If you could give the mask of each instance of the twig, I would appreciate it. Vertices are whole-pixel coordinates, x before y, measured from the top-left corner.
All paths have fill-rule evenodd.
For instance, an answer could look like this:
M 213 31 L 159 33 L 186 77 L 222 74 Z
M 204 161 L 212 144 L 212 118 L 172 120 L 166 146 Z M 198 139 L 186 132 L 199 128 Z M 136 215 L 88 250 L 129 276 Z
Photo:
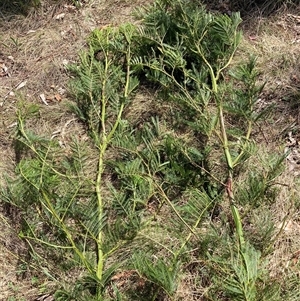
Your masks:
M 26 77 L 20 81 L 12 88 L 6 93 L 4 97 L 2 102 L 0 103 L 0 107 L 3 107 L 6 99 L 7 99 L 10 93 L 15 89 L 23 82 L 28 78 L 28 76 Z

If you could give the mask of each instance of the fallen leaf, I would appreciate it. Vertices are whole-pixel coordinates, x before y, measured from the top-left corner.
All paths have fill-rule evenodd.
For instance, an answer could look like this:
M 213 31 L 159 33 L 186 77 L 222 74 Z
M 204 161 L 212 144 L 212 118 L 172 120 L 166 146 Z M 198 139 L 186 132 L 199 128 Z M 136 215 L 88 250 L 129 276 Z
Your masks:
M 5 67 L 7 66 L 3 63 L 1 67 L 5 73 L 6 72 L 8 71 L 8 67 Z
M 65 58 L 62 62 L 62 64 L 66 66 L 67 65 L 69 64 L 69 61 L 66 59 Z
M 64 95 L 66 92 L 67 91 L 63 88 L 61 87 L 57 89 L 57 90 L 60 95 Z
M 9 75 L 7 66 L 3 63 L 1 64 L 0 65 L 0 71 L 1 69 L 0 73 L 0 77 L 10 76 Z
M 35 30 L 29 30 L 27 33 L 27 34 L 34 33 L 37 31 Z
M 286 222 L 282 222 L 277 225 L 278 230 L 279 229 L 283 229 L 283 230 L 288 232 L 291 231 L 299 231 L 300 229 L 300 228 L 299 224 L 293 221 L 288 221 Z
M 46 100 L 52 102 L 54 101 L 54 96 L 50 95 L 52 96 L 48 96 L 47 95 Z
M 65 8 L 70 11 L 75 11 L 76 9 L 77 8 L 73 5 L 64 5 L 64 9 Z
M 55 94 L 54 98 L 59 102 L 62 100 L 61 96 L 59 95 L 61 94 Z
M 46 100 L 45 93 L 44 95 L 43 93 L 39 95 L 43 103 L 48 106 L 48 104 Z
M 7 129 L 12 128 L 16 126 L 17 126 L 17 122 L 15 122 L 7 126 Z
M 63 19 L 65 17 L 65 13 L 63 13 L 56 15 L 54 18 L 54 19 L 59 20 Z
M 252 42 L 253 41 L 257 40 L 257 36 L 251 36 L 250 34 L 249 38 Z
M 18 90 L 24 87 L 27 83 L 26 79 L 25 81 L 21 82 L 16 88 L 16 90 Z

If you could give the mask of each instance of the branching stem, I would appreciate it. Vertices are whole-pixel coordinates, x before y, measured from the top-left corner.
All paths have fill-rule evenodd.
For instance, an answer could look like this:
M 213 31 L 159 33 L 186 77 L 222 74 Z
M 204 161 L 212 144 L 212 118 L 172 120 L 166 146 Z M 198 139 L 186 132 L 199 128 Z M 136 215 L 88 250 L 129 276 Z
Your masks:
M 126 50 L 126 62 L 127 66 L 126 73 L 125 85 L 121 101 L 116 118 L 109 132 L 107 132 L 106 123 L 107 108 L 106 89 L 106 83 L 108 76 L 110 62 L 108 59 L 108 54 L 105 54 L 105 75 L 102 84 L 102 89 L 103 89 L 101 102 L 102 106 L 101 119 L 101 124 L 102 130 L 100 134 L 99 144 L 98 146 L 99 150 L 98 167 L 96 183 L 97 206 L 98 208 L 98 221 L 100 225 L 101 223 L 104 212 L 103 213 L 104 207 L 102 189 L 103 185 L 102 178 L 105 167 L 104 159 L 106 154 L 107 149 L 116 131 L 121 120 L 127 98 L 128 98 L 130 81 L 130 65 L 131 53 L 130 42 L 127 38 L 128 46 Z M 97 241 L 97 258 L 98 258 L 96 275 L 99 280 L 102 280 L 105 259 L 107 254 L 103 254 L 103 232 L 101 229 L 98 234 Z

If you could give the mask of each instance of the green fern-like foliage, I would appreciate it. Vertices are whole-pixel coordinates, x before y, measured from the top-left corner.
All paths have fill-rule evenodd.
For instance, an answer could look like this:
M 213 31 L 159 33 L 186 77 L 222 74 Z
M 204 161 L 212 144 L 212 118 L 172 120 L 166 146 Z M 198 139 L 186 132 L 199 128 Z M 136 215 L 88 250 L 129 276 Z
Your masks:
M 111 118 L 116 117 L 120 111 L 120 107 L 126 105 L 129 100 L 128 98 L 138 85 L 138 79 L 133 75 L 129 74 L 129 66 L 132 38 L 136 28 L 130 24 L 126 24 L 118 28 L 109 27 L 105 29 L 93 31 L 89 39 L 90 51 L 81 53 L 79 66 L 70 66 L 70 71 L 74 74 L 75 78 L 71 85 L 71 89 L 76 97 L 76 104 L 73 108 L 82 120 L 88 124 L 90 131 L 95 139 L 100 135 L 101 131 L 107 131 L 112 122 Z M 125 86 L 125 91 L 120 93 Z
M 171 50 L 173 46 L 179 50 L 184 51 L 183 56 L 173 56 L 173 63 L 177 62 L 179 67 L 181 62 L 194 63 L 197 68 L 201 66 L 201 61 L 196 53 L 196 47 L 200 46 L 203 50 L 203 56 L 211 62 L 214 61 L 216 65 L 221 63 L 231 53 L 233 48 L 236 47 L 236 27 L 240 22 L 239 16 L 234 14 L 232 18 L 225 15 L 214 15 L 207 12 L 203 6 L 192 1 L 180 1 L 160 0 L 155 2 L 153 6 L 150 5 L 137 13 L 138 17 L 143 19 L 145 26 L 141 28 L 142 36 L 141 44 L 143 44 L 142 50 L 150 49 L 149 55 L 153 50 L 153 54 L 164 56 L 164 52 L 160 45 L 163 45 Z M 150 48 L 145 47 L 144 42 L 146 46 L 148 41 Z
M 254 249 L 250 246 L 247 246 L 245 250 L 240 253 L 237 258 L 233 258 L 233 261 L 230 267 L 233 270 L 231 272 L 227 271 L 225 277 L 224 281 L 222 285 L 226 294 L 233 300 L 242 301 L 252 301 L 256 300 L 256 286 L 257 280 L 260 275 L 259 266 L 259 262 L 260 254 Z
M 128 23 L 114 27 L 110 26 L 94 30 L 88 38 L 88 49 L 81 53 L 77 64 L 70 66 L 71 81 L 70 86 L 74 101 L 71 106 L 86 130 L 89 141 L 83 143 L 80 139 L 70 138 L 67 153 L 54 138 L 40 137 L 25 123 L 30 118 L 38 116 L 38 109 L 34 106 L 24 106 L 19 108 L 15 147 L 18 160 L 16 183 L 2 193 L 4 199 L 21 210 L 25 221 L 20 236 L 26 240 L 36 258 L 52 254 L 53 262 L 61 263 L 66 270 L 78 269 L 83 272 L 68 285 L 59 289 L 55 295 L 58 300 L 178 300 L 178 288 L 185 275 L 191 273 L 196 287 L 201 281 L 202 295 L 213 300 L 236 300 L 251 301 L 262 300 L 263 292 L 275 297 L 264 281 L 268 280 L 262 263 L 264 251 L 262 244 L 273 235 L 274 228 L 271 223 L 265 226 L 267 234 L 246 227 L 251 210 L 257 209 L 274 195 L 273 187 L 284 158 L 269 160 L 265 170 L 258 172 L 255 168 L 248 170 L 246 179 L 240 187 L 234 186 L 247 161 L 257 151 L 251 131 L 261 117 L 267 114 L 267 110 L 258 112 L 255 105 L 264 85 L 257 85 L 258 73 L 255 68 L 255 59 L 250 59 L 248 63 L 229 69 L 241 36 L 238 27 L 241 21 L 238 13 L 231 16 L 210 13 L 194 1 L 155 0 L 154 4 L 141 9 L 139 26 Z M 143 112 L 146 117 L 134 116 L 139 122 L 131 123 L 129 106 L 136 105 L 135 97 L 139 87 L 157 89 L 155 103 L 163 108 L 157 112 Z M 243 215 L 238 214 L 243 206 Z
M 152 68 L 146 73 L 149 78 L 155 80 L 159 80 L 165 87 L 173 82 L 167 74 L 172 74 L 179 83 L 192 85 L 197 71 L 197 75 L 200 85 L 209 84 L 209 69 L 206 61 L 211 65 L 214 71 L 222 69 L 238 45 L 241 34 L 237 29 L 241 20 L 238 14 L 234 14 L 230 17 L 223 15 L 213 15 L 209 13 L 200 5 L 192 1 L 177 1 L 161 0 L 155 2 L 154 6 L 150 6 L 141 11 L 139 16 L 143 18 L 144 25 L 140 29 L 141 58 L 146 58 L 148 64 L 155 62 L 159 67 L 159 62 L 163 62 L 165 72 L 161 72 Z M 144 51 L 148 49 L 146 53 Z
M 176 290 L 176 279 L 180 264 L 179 261 L 174 264 L 169 264 L 165 263 L 161 258 L 155 262 L 145 256 L 145 254 L 136 254 L 133 260 L 134 260 L 135 267 L 141 274 L 160 288 L 164 290 L 167 294 L 172 295 Z

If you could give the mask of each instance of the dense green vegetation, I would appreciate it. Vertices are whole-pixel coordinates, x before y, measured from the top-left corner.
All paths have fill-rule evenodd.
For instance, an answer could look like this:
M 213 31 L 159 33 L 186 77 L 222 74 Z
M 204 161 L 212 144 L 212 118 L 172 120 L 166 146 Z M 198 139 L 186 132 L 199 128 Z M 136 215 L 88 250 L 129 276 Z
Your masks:
M 94 30 L 88 39 L 88 48 L 82 52 L 78 63 L 69 67 L 71 79 L 70 87 L 74 100 L 69 107 L 81 121 L 89 139 L 84 141 L 75 136 L 64 149 L 55 137 L 39 137 L 27 124 L 40 113 L 38 106 L 20 103 L 17 115 L 18 124 L 15 139 L 15 149 L 19 160 L 16 170 L 16 179 L 10 180 L 2 192 L 2 198 L 19 209 L 25 219 L 20 236 L 30 245 L 32 258 L 42 267 L 46 264 L 74 276 L 70 284 L 64 283 L 56 292 L 56 300 L 181 300 L 179 285 L 191 279 L 189 289 L 196 287 L 203 293 L 194 300 L 297 300 L 299 293 L 295 279 L 270 279 L 265 259 L 271 250 L 276 231 L 272 221 L 267 219 L 263 226 L 252 219 L 253 212 L 261 211 L 266 216 L 271 215 L 268 206 L 274 202 L 277 178 L 282 170 L 283 156 L 274 155 L 264 158 L 266 165 L 247 164 L 258 153 L 252 131 L 269 112 L 268 108 L 257 110 L 256 103 L 264 86 L 257 83 L 259 74 L 255 66 L 256 59 L 251 57 L 244 64 L 231 66 L 242 35 L 239 26 L 241 19 L 238 13 L 227 15 L 211 13 L 193 1 L 175 0 L 158 0 L 136 13 L 140 25 L 128 23 L 115 27 L 110 26 Z M 137 95 L 147 91 L 154 95 L 146 111 L 138 109 Z

